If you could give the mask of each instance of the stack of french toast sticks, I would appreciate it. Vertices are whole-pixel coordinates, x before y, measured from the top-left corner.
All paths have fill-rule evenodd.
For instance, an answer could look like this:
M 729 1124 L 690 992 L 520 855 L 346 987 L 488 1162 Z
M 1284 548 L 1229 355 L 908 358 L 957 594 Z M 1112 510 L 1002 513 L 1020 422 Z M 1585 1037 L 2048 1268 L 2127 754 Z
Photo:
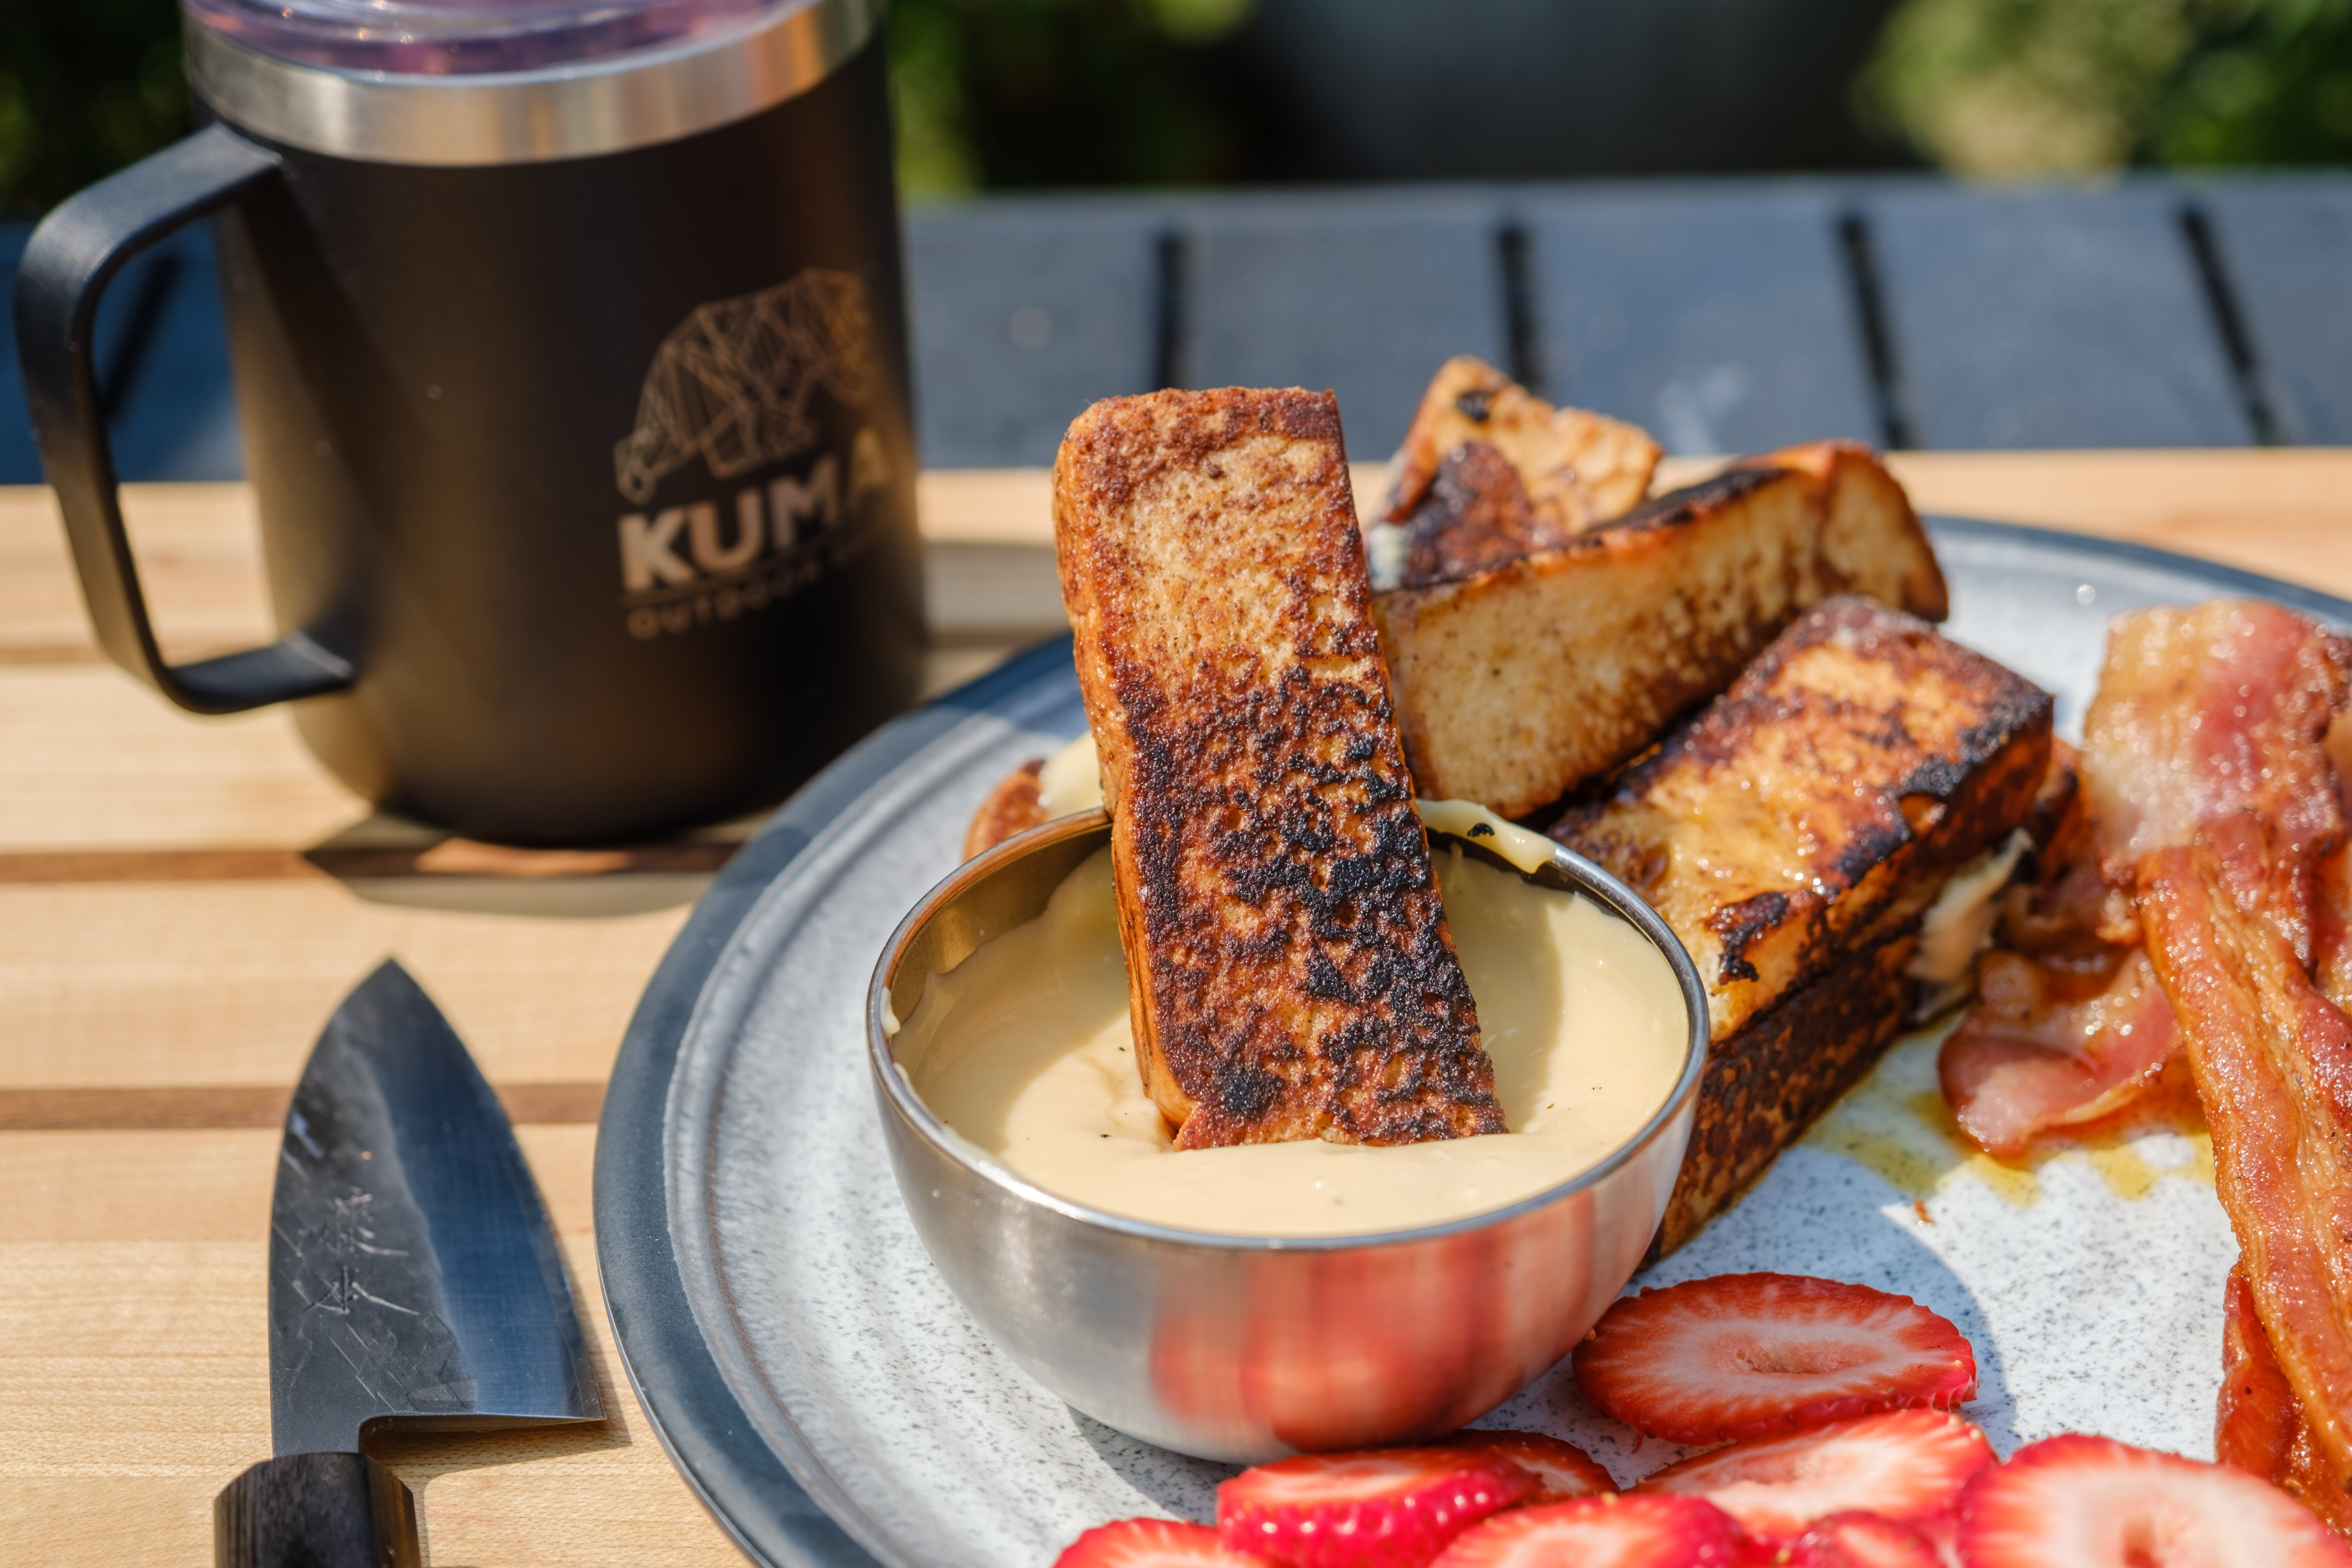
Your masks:
M 1054 472 L 1057 554 L 1112 846 L 1143 1082 L 1186 1148 L 1305 1138 L 1386 1144 L 1500 1131 L 1491 1072 L 1440 904 L 1415 798 L 1466 800 L 1537 828 L 1608 868 L 1655 906 L 1696 961 L 1708 990 L 1710 1044 L 1692 1142 L 1657 1243 L 1671 1251 L 1731 1204 L 1921 1013 L 1961 1000 L 1997 895 L 2053 813 L 2050 695 L 1934 630 L 1948 610 L 1943 575 L 1902 489 L 1865 448 L 1826 441 L 1744 460 L 1689 489 L 1648 495 L 1660 447 L 1634 426 L 1543 401 L 1473 358 L 1440 369 L 1398 454 L 1386 507 L 1359 521 L 1334 398 L 1301 390 L 1168 392 L 1096 404 L 1071 426 Z M 1073 805 L 1038 759 L 999 784 L 971 825 L 971 853 Z

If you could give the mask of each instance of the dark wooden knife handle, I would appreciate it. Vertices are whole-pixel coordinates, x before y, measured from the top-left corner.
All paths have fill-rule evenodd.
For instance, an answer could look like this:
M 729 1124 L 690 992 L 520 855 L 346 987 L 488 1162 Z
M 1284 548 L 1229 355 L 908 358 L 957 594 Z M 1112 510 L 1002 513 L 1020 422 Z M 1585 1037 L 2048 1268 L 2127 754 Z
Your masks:
M 423 1568 L 413 1495 L 390 1469 L 357 1453 L 322 1452 L 279 1457 L 248 1468 L 217 1495 L 215 1510 L 216 1568 Z

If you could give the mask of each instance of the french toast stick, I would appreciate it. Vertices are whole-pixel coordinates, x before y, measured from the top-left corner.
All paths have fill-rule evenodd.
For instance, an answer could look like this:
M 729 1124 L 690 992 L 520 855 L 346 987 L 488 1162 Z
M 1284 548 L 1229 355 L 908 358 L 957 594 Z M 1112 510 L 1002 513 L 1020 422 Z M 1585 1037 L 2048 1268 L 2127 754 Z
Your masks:
M 1082 413 L 1063 440 L 1053 476 L 1056 551 L 1084 702 L 1100 757 L 1135 1041 L 1144 1088 L 1173 1126 L 1178 1149 L 1302 1140 L 1396 1144 L 1504 1130 L 1473 1001 L 1453 946 L 1390 705 L 1334 396 L 1328 393 L 1228 389 L 1108 399 Z
M 1047 819 L 1040 800 L 1040 777 L 1045 760 L 1041 757 L 1026 761 L 997 783 L 982 801 L 969 824 L 962 849 L 962 858 L 968 861 L 1003 840 L 1040 825 Z
M 2000 845 L 2032 816 L 2049 773 L 2052 698 L 2003 667 L 1943 638 L 1925 621 L 1855 596 L 1837 596 L 1801 615 L 1719 699 L 1620 776 L 1604 798 L 1570 809 L 1550 834 L 1623 879 L 1656 909 L 1689 951 L 1707 988 L 1711 1040 L 1692 1141 L 1661 1237 L 1670 1251 L 1730 1201 L 1869 1067 L 1904 1024 L 1916 993 L 1907 954 L 1923 916 L 1954 873 Z
M 1914 931 L 1847 955 L 1729 1036 L 1711 1043 L 1685 1159 L 1653 1245 L 1652 1258 L 1672 1252 L 1696 1236 L 1713 1216 L 1731 1207 L 1778 1156 L 1870 1071 L 1889 1046 L 1907 1028 L 1919 984 L 1908 972 L 1918 942 Z
M 1473 799 L 1507 816 L 1524 816 L 1647 749 L 1680 712 L 1724 689 L 1759 650 L 1804 609 L 1837 593 L 1861 593 L 1931 620 L 1948 613 L 1946 586 L 1929 544 L 1900 487 L 1863 447 L 1828 441 L 1783 450 L 1642 505 L 1624 517 L 1462 580 L 1380 594 L 1373 601 L 1408 756 L 1420 789 L 1433 797 Z
M 1382 590 L 1461 577 L 1525 553 L 1554 545 L 1632 509 L 1645 495 L 1662 448 L 1641 428 L 1580 408 L 1556 408 L 1487 363 L 1465 354 L 1447 360 L 1431 382 L 1397 456 L 1392 487 L 1382 517 L 1367 530 L 1375 588 Z

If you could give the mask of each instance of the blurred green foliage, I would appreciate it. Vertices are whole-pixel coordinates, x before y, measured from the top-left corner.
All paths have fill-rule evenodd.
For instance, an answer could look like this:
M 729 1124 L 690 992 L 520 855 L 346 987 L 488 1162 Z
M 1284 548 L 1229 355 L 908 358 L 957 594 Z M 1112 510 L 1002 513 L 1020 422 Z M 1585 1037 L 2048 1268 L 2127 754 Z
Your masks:
M 177 10 L 173 0 L 0 0 L 0 213 L 37 214 L 78 188 L 178 138 L 189 126 L 188 95 L 181 66 Z
M 1262 175 L 1263 120 L 1245 77 L 1220 46 L 1247 16 L 1251 0 L 892 0 L 888 20 L 901 186 L 909 195 L 937 195 L 983 188 L 1086 185 L 1225 184 Z
M 2352 0 L 1901 0 L 1855 88 L 1856 114 L 1876 135 L 1954 172 L 1987 175 L 2082 173 L 2133 166 L 2352 163 Z M 1285 137 L 1234 45 L 1255 0 L 891 0 L 888 23 L 902 186 L 913 195 L 1007 187 L 1225 184 L 1285 176 Z M 184 133 L 190 121 L 173 0 L 6 0 L 0 4 L 0 213 L 30 214 Z
M 1959 173 L 1994 176 L 2093 172 L 2127 166 L 2317 164 L 2352 163 L 2352 0 L 1906 0 L 1891 16 L 1857 86 L 1858 111 L 1879 134 L 1913 145 L 1932 164 Z
M 2152 161 L 2168 164 L 2300 164 L 2352 163 L 2352 0 L 2271 0 L 2250 7 L 2233 23 L 2208 30 L 2174 66 L 2147 143 Z

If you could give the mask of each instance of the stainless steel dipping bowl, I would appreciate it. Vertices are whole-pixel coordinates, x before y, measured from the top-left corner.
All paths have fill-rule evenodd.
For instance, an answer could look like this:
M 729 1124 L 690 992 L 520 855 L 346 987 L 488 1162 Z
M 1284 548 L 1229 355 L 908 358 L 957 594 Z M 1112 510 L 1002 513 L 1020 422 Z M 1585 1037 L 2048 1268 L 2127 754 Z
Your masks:
M 1561 848 L 1531 879 L 1587 894 L 1647 936 L 1675 970 L 1689 1020 L 1685 1061 L 1666 1103 L 1616 1151 L 1571 1179 L 1511 1205 L 1454 1222 L 1384 1234 L 1276 1239 L 1192 1232 L 1118 1217 L 1042 1191 L 951 1134 L 918 1097 L 894 1057 L 886 1019 L 911 1017 L 930 973 L 950 972 L 987 941 L 1038 915 L 1065 877 L 1109 840 L 1108 818 L 1099 810 L 1045 824 L 962 865 L 920 901 L 895 931 L 874 973 L 867 1011 L 871 1064 L 887 1141 L 903 1198 L 933 1261 L 995 1347 L 1075 1408 L 1135 1437 L 1188 1454 L 1235 1462 L 1412 1439 L 1454 1429 L 1514 1394 L 1568 1352 L 1630 1279 L 1660 1222 L 1687 1142 L 1707 1037 L 1705 991 L 1691 958 L 1663 921 L 1627 887 L 1583 858 Z M 1474 840 L 1454 839 L 1496 865 L 1505 864 Z

